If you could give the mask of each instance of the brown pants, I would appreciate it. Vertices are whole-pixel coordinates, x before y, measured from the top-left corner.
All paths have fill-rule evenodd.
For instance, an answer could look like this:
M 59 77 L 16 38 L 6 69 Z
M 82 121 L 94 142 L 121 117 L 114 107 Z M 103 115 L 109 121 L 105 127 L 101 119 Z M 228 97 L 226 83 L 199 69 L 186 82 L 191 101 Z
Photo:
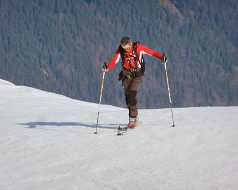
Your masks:
M 138 90 L 142 80 L 142 76 L 131 79 L 124 79 L 122 82 L 124 90 L 126 102 L 127 106 L 129 110 L 129 117 L 136 118 L 138 114 L 137 105 L 137 98 L 136 98 Z

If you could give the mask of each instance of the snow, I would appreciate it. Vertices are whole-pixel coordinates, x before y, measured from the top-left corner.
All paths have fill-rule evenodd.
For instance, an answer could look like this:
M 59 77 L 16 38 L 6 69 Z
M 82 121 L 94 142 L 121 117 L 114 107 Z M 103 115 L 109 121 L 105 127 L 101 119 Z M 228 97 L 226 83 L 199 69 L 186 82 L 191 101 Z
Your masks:
M 111 190 L 142 190 L 146 189 L 155 190 L 236 190 L 238 186 L 238 130 L 237 126 L 238 120 L 238 107 L 207 107 L 174 109 L 176 128 L 169 127 L 171 123 L 170 113 L 169 109 L 156 109 L 140 110 L 141 127 L 129 131 L 124 136 L 116 136 L 116 129 L 118 125 L 126 125 L 128 118 L 126 109 L 106 105 L 102 105 L 100 109 L 101 113 L 98 135 L 94 134 L 98 108 L 97 104 L 74 100 L 63 96 L 23 86 L 17 86 L 0 79 L 0 190 L 7 190 L 62 190 L 68 189 L 73 190 L 79 189 L 88 190 L 100 189 Z

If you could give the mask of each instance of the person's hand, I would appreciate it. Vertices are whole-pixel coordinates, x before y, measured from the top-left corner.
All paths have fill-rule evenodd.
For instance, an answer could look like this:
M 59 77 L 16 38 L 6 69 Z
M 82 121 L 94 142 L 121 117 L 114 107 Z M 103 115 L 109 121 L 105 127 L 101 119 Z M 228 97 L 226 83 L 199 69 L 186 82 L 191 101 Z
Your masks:
M 106 63 L 104 63 L 102 70 L 102 72 L 108 72 L 109 71 L 108 67 Z
M 161 59 L 163 64 L 167 62 L 167 58 L 165 54 L 166 53 L 163 53 L 162 58 L 163 59 Z

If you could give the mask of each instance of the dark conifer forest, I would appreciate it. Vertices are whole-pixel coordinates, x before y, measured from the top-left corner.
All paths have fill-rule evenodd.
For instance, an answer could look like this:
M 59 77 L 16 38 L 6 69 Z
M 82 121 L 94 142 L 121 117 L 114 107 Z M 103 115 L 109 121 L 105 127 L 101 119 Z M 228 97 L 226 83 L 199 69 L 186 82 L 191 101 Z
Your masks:
M 232 0 L 114 0 L 0 0 L 0 78 L 11 81 L 19 85 L 24 85 L 59 93 L 76 99 L 93 102 L 98 101 L 100 79 L 103 63 L 111 58 L 119 44 L 121 37 L 130 36 L 133 40 L 138 41 L 153 49 L 166 53 L 168 60 L 168 66 L 173 99 L 176 107 L 193 106 L 225 106 L 238 105 L 238 0 Z M 160 61 L 152 57 L 145 56 L 146 70 L 139 96 L 140 108 L 155 108 L 168 106 L 168 98 L 165 77 L 164 68 Z M 104 92 L 103 103 L 119 106 L 125 106 L 122 86 L 118 79 L 118 74 L 121 70 L 119 62 L 117 68 L 106 75 Z

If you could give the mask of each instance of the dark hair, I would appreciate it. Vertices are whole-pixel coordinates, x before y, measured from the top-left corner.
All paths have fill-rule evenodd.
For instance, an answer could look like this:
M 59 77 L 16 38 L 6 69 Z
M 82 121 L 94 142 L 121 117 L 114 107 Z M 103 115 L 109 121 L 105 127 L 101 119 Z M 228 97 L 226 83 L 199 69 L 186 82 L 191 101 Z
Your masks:
M 122 37 L 120 44 L 122 46 L 124 46 L 128 44 L 131 40 L 129 37 L 125 36 L 126 37 Z

